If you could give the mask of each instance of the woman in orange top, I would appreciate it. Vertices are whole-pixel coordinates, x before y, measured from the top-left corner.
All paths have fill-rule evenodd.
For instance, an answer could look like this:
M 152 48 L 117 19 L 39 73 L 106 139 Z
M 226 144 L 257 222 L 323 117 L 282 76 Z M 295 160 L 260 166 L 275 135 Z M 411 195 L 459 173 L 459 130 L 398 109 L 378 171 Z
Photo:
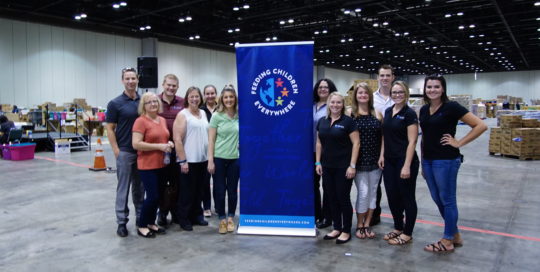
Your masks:
M 132 139 L 132 143 L 135 150 L 137 150 L 137 165 L 140 177 L 144 185 L 145 195 L 137 231 L 138 235 L 147 238 L 154 238 L 156 234 L 165 234 L 165 229 L 158 227 L 155 223 L 159 200 L 159 191 L 158 186 L 159 182 L 164 176 L 163 170 L 165 166 L 164 158 L 164 154 L 171 151 L 173 144 L 169 139 L 170 135 L 168 131 L 165 119 L 157 114 L 161 112 L 161 100 L 153 93 L 147 92 L 142 97 L 139 104 L 138 111 L 140 115 L 136 120 L 132 129 L 133 134 Z

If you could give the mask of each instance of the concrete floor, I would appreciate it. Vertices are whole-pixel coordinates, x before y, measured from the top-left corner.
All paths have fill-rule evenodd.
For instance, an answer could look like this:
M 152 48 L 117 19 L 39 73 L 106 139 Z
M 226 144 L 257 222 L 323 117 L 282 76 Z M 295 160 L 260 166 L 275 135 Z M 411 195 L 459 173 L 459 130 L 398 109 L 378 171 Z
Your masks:
M 30 161 L 0 161 L 1 184 L 0 189 L 1 224 L 0 229 L 0 271 L 162 271 L 179 268 L 183 271 L 427 271 L 538 271 L 540 251 L 540 199 L 540 161 L 525 161 L 489 156 L 487 150 L 489 133 L 485 132 L 479 140 L 462 149 L 465 159 L 458 177 L 458 203 L 460 210 L 459 225 L 468 228 L 461 230 L 466 244 L 451 254 L 438 255 L 422 251 L 423 246 L 439 239 L 443 230 L 441 226 L 433 224 L 442 222 L 423 179 L 419 176 L 417 185 L 418 217 L 412 244 L 400 247 L 390 246 L 380 237 L 393 228 L 386 201 L 383 196 L 383 211 L 387 216 L 374 230 L 379 235 L 374 240 L 360 240 L 355 238 L 349 243 L 339 246 L 321 239 L 331 228 L 322 230 L 317 238 L 221 235 L 217 232 L 218 219 L 212 216 L 209 227 L 196 227 L 193 232 L 180 231 L 175 225 L 165 236 L 145 240 L 136 235 L 133 213 L 128 228 L 131 234 L 126 238 L 117 238 L 114 210 L 116 179 L 115 174 L 89 172 L 84 166 L 92 164 L 93 152 L 76 152 L 53 161 L 55 153 L 41 152 L 36 154 L 37 158 Z M 105 153 L 109 166 L 114 166 L 111 150 L 107 148 Z M 458 136 L 466 133 L 467 127 L 459 125 Z M 494 126 L 495 120 L 490 118 L 487 125 Z M 356 194 L 356 189 L 352 189 L 352 199 Z

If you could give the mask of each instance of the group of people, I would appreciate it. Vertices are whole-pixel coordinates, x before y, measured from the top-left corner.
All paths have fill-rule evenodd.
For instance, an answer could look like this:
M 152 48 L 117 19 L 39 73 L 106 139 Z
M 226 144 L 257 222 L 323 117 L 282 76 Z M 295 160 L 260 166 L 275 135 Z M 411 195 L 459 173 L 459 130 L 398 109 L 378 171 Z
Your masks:
M 422 165 L 421 173 L 426 180 L 432 197 L 445 223 L 444 235 L 440 240 L 425 247 L 426 252 L 448 252 L 464 243 L 457 228 L 458 213 L 456 199 L 457 174 L 463 158 L 458 149 L 481 135 L 487 128 L 485 124 L 461 105 L 448 99 L 445 78 L 439 75 L 427 76 L 424 82 L 424 105 L 418 114 L 408 106 L 409 88 L 404 81 L 395 81 L 394 68 L 383 64 L 378 71 L 379 90 L 374 91 L 364 82 L 354 85 L 352 107 L 346 110 L 344 98 L 330 79 L 319 79 L 314 87 L 313 124 L 315 143 L 315 172 L 314 177 L 316 226 L 321 229 L 333 225 L 333 230 L 324 236 L 325 240 L 336 240 L 337 245 L 351 241 L 353 209 L 350 197 L 353 180 L 358 191 L 355 208 L 357 219 L 354 235 L 361 239 L 377 237 L 372 227 L 380 222 L 381 181 L 383 180 L 389 207 L 394 221 L 394 229 L 382 237 L 392 245 L 403 245 L 412 241 L 417 212 L 415 192 L 417 176 Z M 233 85 L 226 85 L 219 96 L 214 85 L 206 85 L 202 91 L 196 86 L 189 87 L 184 98 L 176 96 L 179 80 L 174 74 L 165 75 L 162 85 L 164 91 L 158 95 L 148 92 L 140 97 L 137 93 L 138 75 L 134 68 L 122 69 L 123 93 L 109 102 L 107 109 L 107 134 L 116 159 L 118 183 L 116 200 L 117 234 L 122 237 L 127 236 L 128 198 L 130 186 L 136 213 L 137 234 L 148 239 L 166 233 L 167 217 L 171 212 L 171 220 L 187 231 L 193 230 L 193 225 L 209 225 L 203 217 L 210 216 L 210 177 L 212 175 L 214 206 L 220 220 L 218 232 L 223 234 L 234 231 L 239 177 L 239 143 L 238 98 Z M 472 128 L 462 139 L 455 139 L 457 122 L 462 121 Z M 420 127 L 422 131 L 421 156 L 415 154 Z M 319 190 L 322 177 L 322 198 Z M 224 210 L 227 196 L 228 211 Z
M 381 180 L 383 180 L 389 207 L 394 221 L 394 229 L 382 237 L 392 245 L 404 245 L 412 241 L 417 212 L 415 192 L 417 176 L 422 165 L 421 172 L 426 181 L 432 197 L 445 223 L 444 234 L 440 240 L 424 247 L 427 252 L 450 252 L 464 243 L 457 228 L 458 212 L 456 198 L 457 173 L 464 158 L 458 149 L 481 135 L 488 128 L 481 120 L 459 104 L 448 99 L 445 78 L 439 75 L 427 76 L 424 81 L 424 103 L 418 114 L 408 106 L 409 88 L 404 81 L 395 81 L 394 68 L 389 65 L 382 65 L 378 71 L 379 90 L 374 91 L 364 82 L 354 85 L 352 107 L 346 111 L 344 97 L 338 93 L 334 83 L 328 78 L 319 80 L 314 87 L 314 103 L 313 107 L 315 147 L 315 212 L 318 228 L 325 228 L 333 224 L 333 230 L 324 236 L 325 240 L 336 240 L 336 244 L 344 244 L 351 240 L 353 209 L 350 198 L 353 180 L 358 192 L 356 202 L 357 225 L 353 234 L 360 239 L 377 237 L 372 227 L 380 222 Z M 460 139 L 455 138 L 458 120 L 472 127 L 470 131 Z M 420 159 L 415 153 L 420 126 L 422 134 Z M 322 199 L 319 191 L 321 176 L 323 192 Z
M 179 82 L 178 77 L 173 74 L 167 74 L 162 82 L 163 92 L 158 95 L 148 92 L 139 97 L 137 92 L 138 78 L 137 71 L 133 68 L 122 69 L 122 82 L 125 88 L 123 93 L 109 102 L 106 117 L 108 138 L 116 159 L 118 181 L 115 207 L 118 227 L 117 235 L 125 237 L 129 234 L 126 225 L 129 219 L 128 199 L 130 187 L 136 214 L 137 234 L 148 239 L 166 233 L 165 227 L 169 224 L 167 217 L 171 213 L 171 222 L 178 223 L 183 230 L 192 231 L 194 225 L 207 226 L 208 222 L 203 218 L 211 216 L 210 207 L 210 178 L 213 177 L 213 192 L 215 209 L 220 220 L 219 233 L 233 232 L 236 226 L 234 219 L 237 203 L 237 190 L 239 177 L 238 148 L 239 133 L 237 96 L 233 85 L 226 85 L 217 99 L 217 89 L 212 85 L 205 86 L 202 93 L 198 87 L 193 86 L 187 89 L 184 99 L 176 95 Z M 225 199 L 226 195 L 228 200 L 228 210 L 225 214 Z

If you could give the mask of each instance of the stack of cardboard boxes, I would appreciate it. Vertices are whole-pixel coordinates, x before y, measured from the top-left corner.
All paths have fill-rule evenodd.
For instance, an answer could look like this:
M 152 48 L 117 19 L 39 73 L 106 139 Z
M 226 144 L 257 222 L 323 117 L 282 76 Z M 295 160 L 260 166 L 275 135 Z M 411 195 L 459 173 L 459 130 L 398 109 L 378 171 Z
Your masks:
M 519 115 L 502 115 L 500 121 L 501 127 L 495 127 L 491 129 L 489 144 L 489 150 L 490 154 L 494 154 L 498 153 L 503 155 L 514 156 L 518 157 L 520 159 L 540 159 L 540 122 L 536 119 L 524 119 Z

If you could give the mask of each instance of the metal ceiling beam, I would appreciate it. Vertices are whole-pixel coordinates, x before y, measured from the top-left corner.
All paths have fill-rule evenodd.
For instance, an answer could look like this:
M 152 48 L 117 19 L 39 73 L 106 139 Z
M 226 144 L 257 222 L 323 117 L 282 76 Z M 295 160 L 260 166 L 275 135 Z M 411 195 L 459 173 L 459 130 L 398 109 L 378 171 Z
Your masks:
M 389 3 L 394 9 L 398 9 L 400 12 L 394 14 L 399 17 L 405 20 L 408 20 L 401 14 L 404 14 L 412 20 L 423 27 L 431 31 L 441 37 L 449 43 L 459 48 L 464 51 L 478 61 L 488 67 L 492 70 L 497 70 L 491 65 L 487 63 L 482 59 L 469 51 L 458 43 L 451 39 L 447 36 L 431 26 L 427 24 L 413 15 L 407 10 L 405 10 L 393 3 Z M 384 4 L 380 4 L 385 8 L 388 8 Z
M 496 0 L 492 0 L 492 2 L 499 15 L 501 20 L 505 26 L 506 29 L 514 44 L 518 50 L 519 53 L 527 68 L 530 68 L 526 58 L 525 57 L 521 48 L 516 39 L 501 10 Z

